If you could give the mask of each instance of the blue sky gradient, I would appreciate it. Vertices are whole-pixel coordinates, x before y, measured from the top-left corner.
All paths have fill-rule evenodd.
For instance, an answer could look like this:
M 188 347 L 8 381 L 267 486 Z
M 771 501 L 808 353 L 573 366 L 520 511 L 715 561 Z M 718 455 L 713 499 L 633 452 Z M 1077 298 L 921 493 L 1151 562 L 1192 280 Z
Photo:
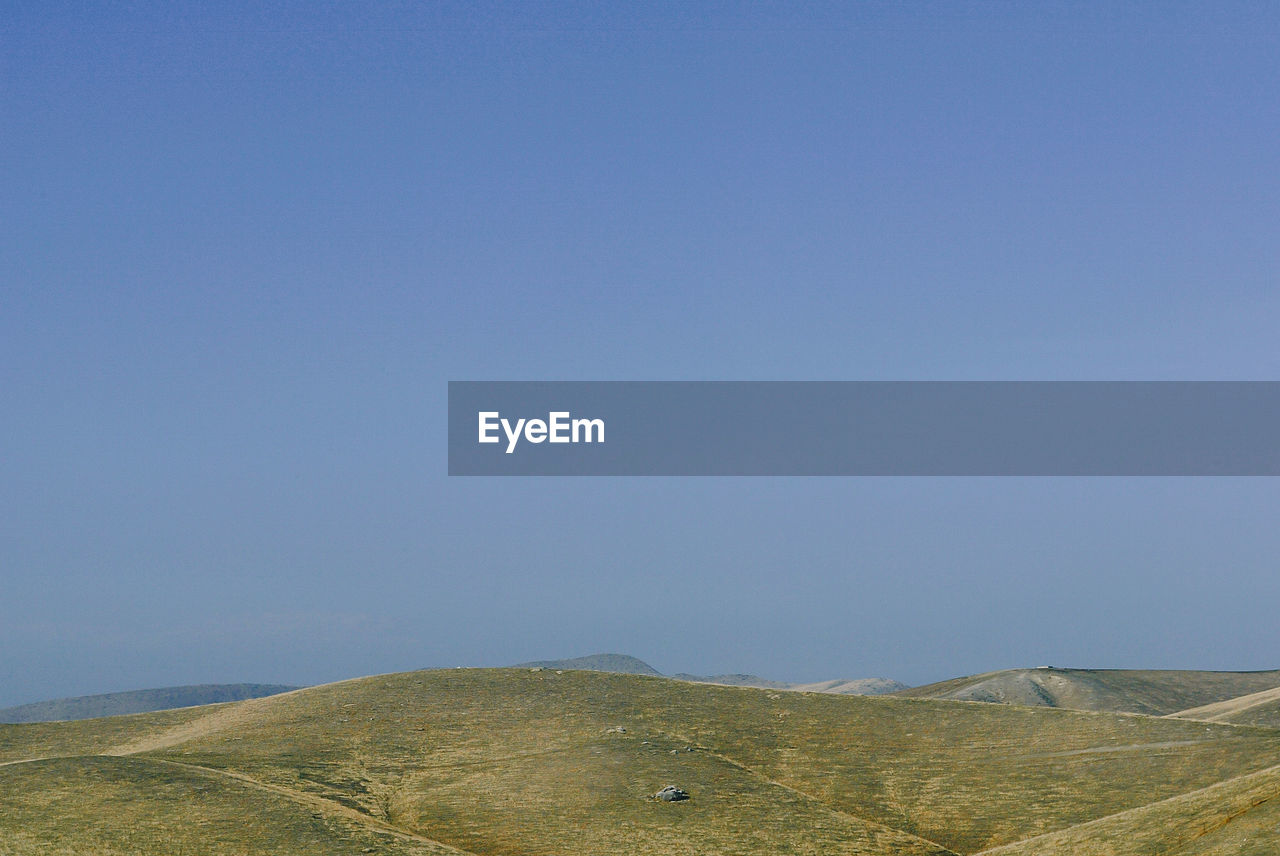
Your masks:
M 791 680 L 883 675 L 914 683 L 1014 665 L 1276 668 L 1280 486 L 1272 479 L 450 479 L 445 476 L 445 398 L 448 379 L 1270 379 L 1280 378 L 1280 12 L 1269 3 L 582 4 L 577 3 L 141 4 L 12 3 L 0 15 L 0 704 L 162 684 L 249 680 L 305 683 L 420 666 L 489 665 L 607 650 L 632 652 L 664 671 L 747 671 Z

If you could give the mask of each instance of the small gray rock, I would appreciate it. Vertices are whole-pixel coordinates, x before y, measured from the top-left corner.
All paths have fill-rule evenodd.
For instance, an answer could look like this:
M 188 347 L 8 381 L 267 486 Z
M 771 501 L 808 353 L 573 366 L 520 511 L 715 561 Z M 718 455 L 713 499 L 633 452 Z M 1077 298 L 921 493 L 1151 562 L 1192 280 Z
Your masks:
M 654 799 L 667 802 L 675 802 L 687 800 L 690 798 L 688 793 L 682 789 L 672 785 L 667 785 L 653 795 Z

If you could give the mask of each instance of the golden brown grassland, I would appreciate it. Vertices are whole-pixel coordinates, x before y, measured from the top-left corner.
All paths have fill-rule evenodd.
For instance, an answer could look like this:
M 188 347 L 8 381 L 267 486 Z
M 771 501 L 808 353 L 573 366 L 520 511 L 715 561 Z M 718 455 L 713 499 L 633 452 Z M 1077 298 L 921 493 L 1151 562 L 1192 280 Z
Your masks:
M 970 854 L 1007 844 L 1011 853 L 1226 854 L 1234 844 L 1280 848 L 1271 795 L 1280 790 L 1280 730 L 1148 716 L 921 699 L 839 696 L 693 684 L 652 677 L 574 671 L 494 669 L 414 672 L 360 679 L 232 704 L 80 722 L 0 726 L 0 761 L 18 761 L 0 768 L 0 854 L 440 853 L 509 854 Z M 647 797 L 667 783 L 691 793 L 687 803 L 660 803 Z

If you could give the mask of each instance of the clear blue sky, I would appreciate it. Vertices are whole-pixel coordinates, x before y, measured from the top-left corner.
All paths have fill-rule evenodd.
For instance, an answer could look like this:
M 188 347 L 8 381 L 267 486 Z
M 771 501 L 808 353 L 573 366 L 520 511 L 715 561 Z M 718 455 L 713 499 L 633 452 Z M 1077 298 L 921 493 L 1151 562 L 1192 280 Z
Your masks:
M 1280 483 L 1273 479 L 448 479 L 445 475 L 445 383 L 451 379 L 1280 379 L 1280 11 L 1269 3 L 474 4 L 470 3 L 17 4 L 0 13 L 0 703 L 165 684 L 249 680 L 304 683 L 421 666 L 488 665 L 609 650 L 633 653 L 665 671 L 750 671 L 779 679 L 890 676 L 914 683 L 1014 665 L 1280 668 Z

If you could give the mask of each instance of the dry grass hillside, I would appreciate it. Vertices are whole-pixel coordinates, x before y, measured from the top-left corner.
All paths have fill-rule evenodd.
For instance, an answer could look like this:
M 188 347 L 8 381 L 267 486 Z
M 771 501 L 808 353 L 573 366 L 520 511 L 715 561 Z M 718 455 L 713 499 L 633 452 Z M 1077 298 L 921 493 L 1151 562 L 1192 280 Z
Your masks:
M 1275 688 L 1181 711 L 1169 715 L 1174 717 L 1206 721 L 1280 728 L 1280 688 Z
M 1195 845 L 1227 847 L 1236 835 L 1280 849 L 1270 798 L 1280 763 L 1280 731 L 1169 718 L 930 700 L 800 693 L 693 684 L 645 676 L 578 671 L 509 669 L 412 672 L 343 682 L 233 704 L 91 721 L 0 726 L 0 845 L 0 856 L 35 854 L 427 853 L 516 854 L 971 854 L 1007 844 L 1025 848 L 1008 852 L 1209 853 L 1248 851 L 1143 849 L 1142 829 L 1168 844 L 1172 817 L 1209 830 Z M 1035 835 L 1043 842 L 1104 842 L 1108 850 L 1026 849 Z M 668 783 L 688 791 L 689 800 L 665 804 L 649 796 Z
M 987 851 L 992 856 L 1177 856 L 1272 856 L 1280 851 L 1280 767 L 1249 774 L 1197 791 L 1036 838 Z

